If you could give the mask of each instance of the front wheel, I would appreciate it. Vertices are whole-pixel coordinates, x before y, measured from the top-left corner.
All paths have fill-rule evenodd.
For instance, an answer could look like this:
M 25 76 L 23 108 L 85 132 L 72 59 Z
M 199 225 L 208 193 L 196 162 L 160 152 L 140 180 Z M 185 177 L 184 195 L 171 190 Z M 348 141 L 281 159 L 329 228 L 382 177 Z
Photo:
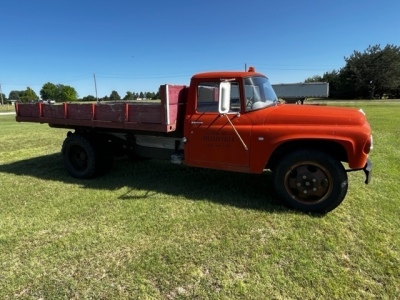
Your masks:
M 337 160 L 322 152 L 313 150 L 301 150 L 289 154 L 284 157 L 277 166 L 274 172 L 274 182 L 276 190 L 280 198 L 289 206 L 302 211 L 309 212 L 326 213 L 336 208 L 343 200 L 347 192 L 348 185 L 347 178 L 347 174 L 342 164 Z

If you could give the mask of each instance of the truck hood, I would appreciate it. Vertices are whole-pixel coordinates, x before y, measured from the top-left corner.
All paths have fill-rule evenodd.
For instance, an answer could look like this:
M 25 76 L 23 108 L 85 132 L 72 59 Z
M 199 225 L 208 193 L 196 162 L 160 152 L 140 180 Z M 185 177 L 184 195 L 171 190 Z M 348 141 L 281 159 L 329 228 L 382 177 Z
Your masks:
M 315 125 L 331 125 L 358 126 L 362 125 L 366 122 L 366 118 L 363 112 L 356 109 L 336 107 L 331 107 L 312 105 L 299 105 L 283 104 L 265 110 L 265 115 L 264 124 L 272 125 L 273 124 L 283 124 L 290 125 L 288 124 Z

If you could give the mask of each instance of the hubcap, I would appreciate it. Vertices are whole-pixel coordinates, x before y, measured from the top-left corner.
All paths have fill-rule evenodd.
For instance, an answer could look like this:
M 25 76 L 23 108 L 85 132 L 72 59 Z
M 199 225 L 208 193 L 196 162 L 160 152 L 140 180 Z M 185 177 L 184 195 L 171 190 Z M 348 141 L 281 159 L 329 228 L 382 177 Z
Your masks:
M 330 194 L 332 190 L 332 178 L 328 171 L 322 166 L 313 162 L 303 162 L 300 164 L 294 165 L 287 173 L 285 177 L 285 187 L 291 197 L 297 201 L 307 204 L 313 204 L 325 200 Z
M 86 169 L 86 168 L 88 164 L 88 159 L 87 155 L 85 151 L 82 147 L 77 146 L 73 146 L 70 152 L 70 160 L 72 164 L 76 169 L 81 171 Z

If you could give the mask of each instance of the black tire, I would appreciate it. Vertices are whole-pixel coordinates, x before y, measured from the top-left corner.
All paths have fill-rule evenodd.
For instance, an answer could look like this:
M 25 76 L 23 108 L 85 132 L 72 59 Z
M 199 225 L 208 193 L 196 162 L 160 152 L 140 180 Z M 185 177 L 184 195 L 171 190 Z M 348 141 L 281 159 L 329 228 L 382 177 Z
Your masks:
M 97 163 L 97 156 L 95 150 L 94 144 L 90 142 L 90 140 L 80 135 L 76 134 L 69 134 L 67 138 L 64 141 L 62 148 L 62 153 L 65 167 L 70 175 L 73 177 L 81 179 L 89 179 L 94 177 L 96 173 Z
M 314 150 L 300 150 L 287 155 L 278 163 L 274 172 L 274 183 L 278 196 L 289 206 L 295 209 L 307 212 L 326 213 L 336 208 L 343 200 L 347 192 L 348 185 L 347 174 L 341 162 L 322 152 Z

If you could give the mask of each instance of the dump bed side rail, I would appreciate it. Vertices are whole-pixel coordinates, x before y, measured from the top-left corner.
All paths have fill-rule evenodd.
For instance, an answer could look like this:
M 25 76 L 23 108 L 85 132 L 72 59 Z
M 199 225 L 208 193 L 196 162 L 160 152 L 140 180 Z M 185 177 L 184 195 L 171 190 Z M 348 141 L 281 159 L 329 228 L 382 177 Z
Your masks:
M 47 123 L 51 126 L 70 128 L 82 127 L 101 128 L 166 132 L 171 132 L 176 130 L 181 121 L 178 121 L 179 117 L 184 115 L 186 99 L 186 87 L 175 85 L 164 85 L 160 87 L 161 103 L 106 102 L 92 103 L 64 103 L 60 104 L 34 103 L 16 103 L 16 120 L 19 122 L 28 122 Z

